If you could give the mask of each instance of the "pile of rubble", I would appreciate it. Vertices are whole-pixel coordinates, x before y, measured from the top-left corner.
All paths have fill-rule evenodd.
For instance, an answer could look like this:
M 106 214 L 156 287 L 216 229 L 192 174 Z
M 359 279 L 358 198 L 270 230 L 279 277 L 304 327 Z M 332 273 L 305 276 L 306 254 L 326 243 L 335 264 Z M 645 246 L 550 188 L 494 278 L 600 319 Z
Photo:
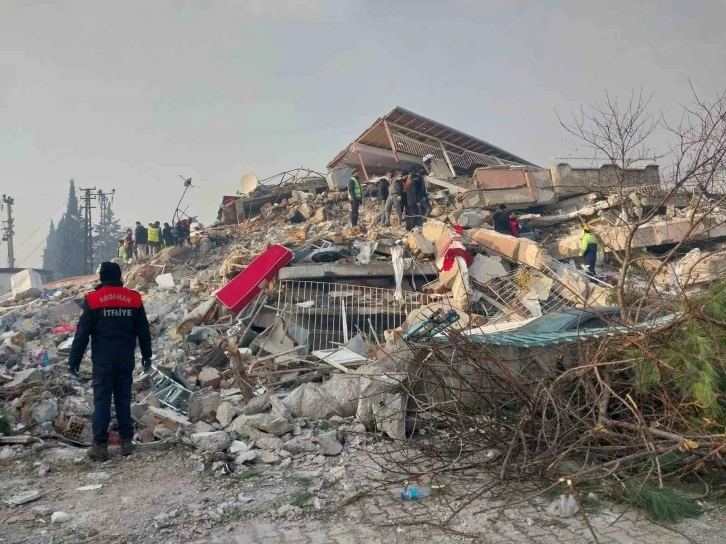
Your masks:
M 432 217 L 409 233 L 393 217 L 391 226 L 378 223 L 383 204 L 372 198 L 363 202 L 361 228 L 349 228 L 350 205 L 345 194 L 331 189 L 327 179 L 312 176 L 260 196 L 225 197 L 217 225 L 193 231 L 191 245 L 172 247 L 139 262 L 123 263 L 125 286 L 142 292 L 152 331 L 155 356 L 152 373 L 136 378 L 133 411 L 141 443 L 185 437 L 200 450 L 213 454 L 228 452 L 215 463 L 285 463 L 291 453 L 338 453 L 346 441 L 339 436 L 306 437 L 301 425 L 306 419 L 356 418 L 355 430 L 379 430 L 395 438 L 405 438 L 407 399 L 398 386 L 411 376 L 406 367 L 412 355 L 405 341 L 445 340 L 451 328 L 474 338 L 503 328 L 509 330 L 546 313 L 574 306 L 615 304 L 608 282 L 590 280 L 572 259 L 578 254 L 581 224 L 585 219 L 604 242 L 603 257 L 618 248 L 623 209 L 642 214 L 648 198 L 634 189 L 627 209 L 612 195 L 590 194 L 571 196 L 575 182 L 565 179 L 561 166 L 546 172 L 551 185 L 544 184 L 542 172 L 516 170 L 548 195 L 520 203 L 521 238 L 498 233 L 491 228 L 491 207 L 503 198 L 501 189 L 492 188 L 492 181 L 512 173 L 509 169 L 476 169 L 465 191 L 429 175 Z M 92 278 L 77 278 L 42 287 L 33 276 L 19 279 L 14 295 L 0 302 L 0 391 L 12 423 L 8 432 L 58 438 L 77 445 L 89 444 L 92 395 L 88 381 L 70 382 L 66 379 L 66 361 L 83 295 L 95 286 Z M 686 235 L 679 223 L 700 212 L 685 199 L 668 206 L 668 215 L 640 228 L 634 242 L 643 253 Z M 694 259 L 695 248 L 674 267 L 704 283 L 725 273 L 722 260 Z M 711 253 L 726 233 L 715 218 L 713 227 L 695 235 L 708 238 Z M 90 354 L 81 366 L 84 377 L 90 378 Z M 505 195 L 511 205 L 517 194 L 513 189 Z M 4 448 L 1 456 L 11 458 L 15 450 Z M 0 438 L 11 445 L 17 437 Z

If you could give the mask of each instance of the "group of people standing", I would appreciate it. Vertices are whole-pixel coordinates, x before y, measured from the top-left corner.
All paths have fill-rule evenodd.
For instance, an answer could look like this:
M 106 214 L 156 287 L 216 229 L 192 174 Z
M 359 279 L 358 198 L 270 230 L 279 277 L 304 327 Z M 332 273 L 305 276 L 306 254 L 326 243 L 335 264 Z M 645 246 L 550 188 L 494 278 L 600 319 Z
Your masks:
M 421 174 L 416 172 L 398 173 L 389 169 L 378 181 L 378 199 L 382 202 L 383 209 L 379 219 L 382 224 L 390 224 L 391 214 L 394 209 L 398 217 L 402 225 L 405 213 L 407 231 L 421 225 L 432 209 L 429 199 L 425 183 Z M 363 193 L 359 177 L 359 171 L 355 170 L 348 184 L 349 197 L 352 207 L 351 220 L 352 226 L 358 225 L 359 209 L 363 199 Z
M 124 238 L 119 240 L 119 245 L 117 257 L 122 259 L 129 260 L 134 258 L 139 259 L 147 256 L 156 255 L 162 247 L 168 247 L 182 244 L 189 239 L 190 228 L 187 220 L 182 220 L 173 227 L 165 222 L 162 228 L 159 220 L 144 227 L 138 220 L 134 230 L 128 228 Z

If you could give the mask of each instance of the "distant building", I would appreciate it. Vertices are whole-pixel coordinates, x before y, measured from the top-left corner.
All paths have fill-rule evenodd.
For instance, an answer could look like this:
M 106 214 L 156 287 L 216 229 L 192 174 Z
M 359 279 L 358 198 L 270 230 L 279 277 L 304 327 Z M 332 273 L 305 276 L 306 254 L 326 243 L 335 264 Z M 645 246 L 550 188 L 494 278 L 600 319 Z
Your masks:
M 11 292 L 11 277 L 17 273 L 28 269 L 24 268 L 0 268 L 0 296 Z M 36 271 L 41 277 L 44 283 L 48 283 L 53 281 L 54 272 L 50 270 L 38 269 L 33 268 L 32 270 Z

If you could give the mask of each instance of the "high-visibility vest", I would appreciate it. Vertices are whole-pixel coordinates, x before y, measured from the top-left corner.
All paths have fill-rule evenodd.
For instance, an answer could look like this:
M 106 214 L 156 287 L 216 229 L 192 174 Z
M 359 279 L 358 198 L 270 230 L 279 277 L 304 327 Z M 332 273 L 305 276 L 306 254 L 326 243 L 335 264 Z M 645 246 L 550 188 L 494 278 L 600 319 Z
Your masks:
M 357 199 L 361 199 L 362 195 L 362 191 L 360 183 L 357 177 L 353 176 L 350 178 L 353 182 L 353 187 L 354 191 L 352 195 L 353 196 Z
M 148 229 L 148 242 L 160 242 L 161 240 L 161 229 L 158 227 L 153 226 L 149 226 Z

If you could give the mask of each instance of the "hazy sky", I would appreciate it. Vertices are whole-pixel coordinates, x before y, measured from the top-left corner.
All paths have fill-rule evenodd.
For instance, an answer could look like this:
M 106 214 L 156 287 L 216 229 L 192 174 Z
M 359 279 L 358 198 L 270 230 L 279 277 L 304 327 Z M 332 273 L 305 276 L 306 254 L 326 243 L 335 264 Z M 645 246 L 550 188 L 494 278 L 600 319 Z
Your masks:
M 700 93 L 710 97 L 726 86 L 725 4 L 718 1 L 599 2 L 565 1 L 489 1 L 413 2 L 354 0 L 159 0 L 130 2 L 2 0 L 0 12 L 0 191 L 16 198 L 16 256 L 23 266 L 39 266 L 48 224 L 31 234 L 55 210 L 56 221 L 63 212 L 70 177 L 81 187 L 116 188 L 115 210 L 126 226 L 135 221 L 170 220 L 182 189 L 179 174 L 192 177 L 201 188 L 190 191 L 189 207 L 206 223 L 214 219 L 222 194 L 236 191 L 241 174 L 250 170 L 262 177 L 302 165 L 319 170 L 378 117 L 399 105 L 479 137 L 545 167 L 563 144 L 575 143 L 560 128 L 554 111 L 567 112 L 583 103 L 603 98 L 605 90 L 626 95 L 635 86 L 654 93 L 653 108 L 666 111 L 689 99 L 689 78 Z M 6 266 L 6 246 L 0 244 L 0 266 Z

